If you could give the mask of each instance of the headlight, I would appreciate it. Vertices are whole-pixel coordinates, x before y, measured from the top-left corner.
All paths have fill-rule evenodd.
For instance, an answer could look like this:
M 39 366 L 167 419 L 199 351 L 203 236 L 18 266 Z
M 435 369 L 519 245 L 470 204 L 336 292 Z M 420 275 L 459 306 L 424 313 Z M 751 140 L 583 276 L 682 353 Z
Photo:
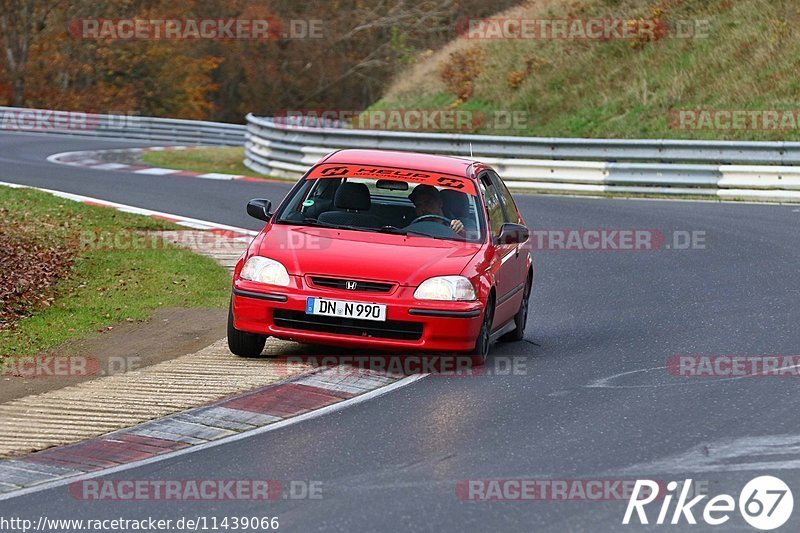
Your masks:
M 421 284 L 415 291 L 414 295 L 415 299 L 426 300 L 459 301 L 471 301 L 476 300 L 476 296 L 474 288 L 471 282 L 466 278 L 462 276 L 442 276 L 428 279 Z
M 253 256 L 246 262 L 239 276 L 243 279 L 260 283 L 281 286 L 288 286 L 291 282 L 286 268 L 279 262 L 265 257 Z

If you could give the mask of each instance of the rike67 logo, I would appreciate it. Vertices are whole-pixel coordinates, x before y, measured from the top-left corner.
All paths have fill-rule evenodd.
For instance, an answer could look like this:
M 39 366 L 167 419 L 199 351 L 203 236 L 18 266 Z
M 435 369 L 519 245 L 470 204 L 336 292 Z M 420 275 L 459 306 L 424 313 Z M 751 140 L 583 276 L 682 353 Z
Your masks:
M 639 524 L 645 525 L 652 524 L 659 525 L 670 524 L 675 525 L 684 523 L 694 525 L 698 524 L 696 514 L 709 526 L 719 526 L 728 522 L 737 507 L 737 502 L 733 496 L 725 494 L 718 495 L 701 504 L 709 496 L 704 494 L 695 496 L 689 500 L 693 481 L 688 478 L 681 486 L 675 481 L 668 482 L 666 494 L 660 494 L 659 483 L 651 480 L 636 480 L 622 523 L 628 525 L 637 521 L 633 518 L 635 514 Z M 749 481 L 741 491 L 738 498 L 738 510 L 742 517 L 750 526 L 763 531 L 773 530 L 785 524 L 791 516 L 794 503 L 791 490 L 781 479 L 771 476 L 762 476 Z M 657 500 L 661 500 L 660 509 L 654 523 L 652 513 L 649 517 L 645 507 Z M 677 495 L 676 506 L 671 510 L 672 502 Z

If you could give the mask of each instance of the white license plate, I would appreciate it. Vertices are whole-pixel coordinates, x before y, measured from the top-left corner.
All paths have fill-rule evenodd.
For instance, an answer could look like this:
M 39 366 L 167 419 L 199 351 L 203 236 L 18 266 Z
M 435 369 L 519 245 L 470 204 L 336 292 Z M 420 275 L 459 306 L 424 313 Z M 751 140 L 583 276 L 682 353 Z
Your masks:
M 326 298 L 307 297 L 306 314 L 348 318 L 378 321 L 386 321 L 386 305 L 325 299 Z

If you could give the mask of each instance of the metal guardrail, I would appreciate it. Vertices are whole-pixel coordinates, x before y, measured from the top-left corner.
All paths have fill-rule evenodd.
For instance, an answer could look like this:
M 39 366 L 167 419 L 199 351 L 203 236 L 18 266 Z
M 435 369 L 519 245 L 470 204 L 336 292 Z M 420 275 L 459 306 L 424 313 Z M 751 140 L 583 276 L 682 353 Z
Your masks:
M 150 117 L 131 115 L 98 114 L 78 112 L 31 109 L 0 106 L 0 132 L 7 131 L 34 133 L 54 133 L 79 136 L 88 136 L 101 138 L 158 141 L 183 144 L 202 145 L 240 146 L 245 143 L 245 126 L 236 124 Z
M 493 165 L 511 187 L 556 192 L 589 193 L 615 192 L 686 196 L 709 196 L 729 199 L 800 202 L 800 167 L 786 166 L 800 163 L 800 142 L 762 142 L 540 138 L 382 131 L 324 127 L 308 127 L 248 114 L 245 165 L 258 173 L 297 178 L 326 154 L 336 149 L 355 148 L 403 150 L 440 154 L 469 156 L 471 147 L 474 158 Z
M 344 148 L 393 149 L 462 156 L 470 156 L 470 149 L 478 158 L 508 158 L 640 162 L 789 165 L 800 164 L 800 142 L 749 142 L 727 141 L 651 140 L 552 138 L 428 133 L 310 127 L 249 115 L 247 119 L 249 134 L 276 143 L 296 144 L 299 137 L 309 146 L 324 147 L 333 149 Z

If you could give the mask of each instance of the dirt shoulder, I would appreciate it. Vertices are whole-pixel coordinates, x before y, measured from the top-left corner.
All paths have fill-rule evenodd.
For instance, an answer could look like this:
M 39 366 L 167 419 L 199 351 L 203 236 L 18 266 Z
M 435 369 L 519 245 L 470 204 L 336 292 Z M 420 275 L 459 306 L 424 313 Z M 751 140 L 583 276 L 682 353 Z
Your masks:
M 198 351 L 225 337 L 226 309 L 214 309 L 168 308 L 156 310 L 148 321 L 116 324 L 113 329 L 93 334 L 84 339 L 68 342 L 43 354 L 19 359 L 17 367 L 5 368 L 0 389 L 0 404 L 26 396 L 55 390 L 107 375 L 138 369 Z M 33 365 L 39 365 L 35 371 Z

